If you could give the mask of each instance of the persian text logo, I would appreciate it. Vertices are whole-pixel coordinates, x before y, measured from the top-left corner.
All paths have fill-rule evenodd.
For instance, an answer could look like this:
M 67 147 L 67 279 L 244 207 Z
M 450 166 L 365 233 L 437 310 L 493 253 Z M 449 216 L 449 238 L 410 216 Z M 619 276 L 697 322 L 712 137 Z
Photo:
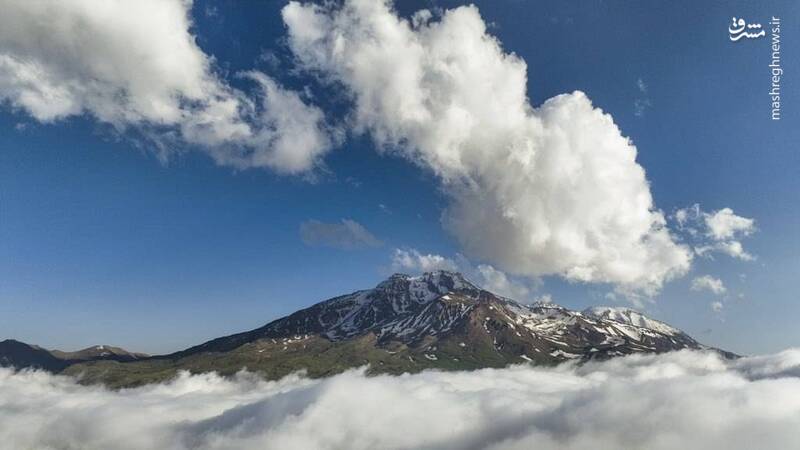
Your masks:
M 744 37 L 751 39 L 761 38 L 765 36 L 765 30 L 763 30 L 761 24 L 755 23 L 747 24 L 744 19 L 733 17 L 731 26 L 728 27 L 730 41 L 737 41 Z

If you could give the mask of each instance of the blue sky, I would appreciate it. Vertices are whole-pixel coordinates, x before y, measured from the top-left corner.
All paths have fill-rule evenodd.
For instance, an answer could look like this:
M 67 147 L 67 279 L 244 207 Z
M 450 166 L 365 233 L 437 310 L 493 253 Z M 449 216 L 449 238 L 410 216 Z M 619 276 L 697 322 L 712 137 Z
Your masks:
M 174 143 L 169 161 L 158 158 L 154 143 L 133 126 L 120 130 L 86 112 L 47 121 L 7 99 L 0 114 L 0 336 L 67 350 L 103 342 L 152 353 L 172 351 L 218 336 L 257 327 L 280 316 L 329 297 L 374 285 L 391 272 L 395 248 L 456 259 L 465 246 L 441 221 L 449 196 L 432 170 L 406 158 L 378 151 L 370 135 L 347 131 L 333 144 L 313 178 L 262 168 L 236 168 L 217 163 L 193 143 Z M 800 315 L 795 286 L 800 267 L 800 217 L 797 191 L 800 92 L 793 84 L 798 69 L 796 25 L 800 6 L 792 2 L 751 3 L 658 2 L 640 5 L 627 2 L 545 2 L 501 1 L 475 3 L 490 33 L 527 64 L 527 94 L 534 107 L 559 94 L 583 90 L 595 106 L 606 112 L 638 149 L 637 162 L 645 169 L 656 207 L 668 215 L 697 203 L 709 213 L 730 207 L 738 216 L 754 219 L 756 231 L 740 240 L 755 260 L 745 261 L 717 253 L 711 258 L 696 256 L 688 273 L 667 283 L 644 307 L 649 314 L 686 330 L 700 341 L 741 353 L 759 353 L 800 345 L 800 332 L 795 324 Z M 265 72 L 289 90 L 301 91 L 340 127 L 348 109 L 346 97 L 297 67 L 280 13 L 286 2 L 197 2 L 191 7 L 192 34 L 203 53 L 213 58 L 213 71 L 221 80 L 251 95 L 251 86 L 235 73 L 253 69 Z M 727 28 L 733 15 L 765 24 L 772 14 L 784 20 L 782 120 L 770 121 L 768 40 L 729 41 Z M 539 284 L 520 273 L 512 279 L 530 288 L 530 298 L 550 294 L 555 302 L 573 308 L 609 303 L 628 304 L 605 296 L 614 289 L 609 283 L 583 283 L 546 275 Z M 339 225 L 344 218 L 357 222 L 379 242 L 348 249 L 304 243 L 298 230 L 308 220 Z M 397 2 L 402 18 L 424 8 L 448 10 L 462 2 Z M 692 279 L 706 274 L 725 282 L 726 294 L 691 289 Z M 470 256 L 470 264 L 498 263 Z M 713 300 L 725 304 L 720 312 L 711 309 Z

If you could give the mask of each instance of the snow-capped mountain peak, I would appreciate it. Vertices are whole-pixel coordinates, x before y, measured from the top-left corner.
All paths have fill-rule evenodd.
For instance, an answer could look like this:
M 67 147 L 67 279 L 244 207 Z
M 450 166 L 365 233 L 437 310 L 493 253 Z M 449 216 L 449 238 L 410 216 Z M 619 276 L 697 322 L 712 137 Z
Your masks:
M 318 303 L 252 331 L 217 339 L 171 356 L 180 357 L 201 352 L 227 352 L 246 344 L 264 340 L 289 343 L 315 336 L 333 345 L 367 341 L 380 351 L 396 352 L 397 347 L 432 361 L 443 361 L 446 352 L 451 363 L 465 364 L 462 358 L 468 358 L 470 367 L 484 367 L 488 364 L 528 361 L 550 363 L 572 359 L 595 359 L 640 352 L 661 352 L 686 348 L 705 348 L 691 337 L 677 329 L 628 308 L 597 307 L 578 312 L 553 303 L 539 303 L 527 305 L 496 295 L 471 283 L 457 272 L 435 271 L 416 276 L 396 274 L 381 282 L 374 288 L 355 292 Z
M 405 296 L 418 303 L 426 303 L 450 292 L 468 292 L 475 294 L 481 290 L 471 283 L 460 273 L 441 270 L 437 271 L 427 272 L 418 276 L 413 276 L 397 273 L 377 285 L 372 291 L 377 295 L 383 294 L 391 296 Z
M 125 384 L 131 367 L 151 380 L 175 370 L 206 371 L 219 369 L 231 374 L 246 367 L 276 378 L 303 369 L 313 376 L 325 376 L 350 368 L 368 365 L 370 373 L 404 373 L 434 368 L 443 370 L 472 369 L 529 363 L 549 365 L 571 360 L 584 361 L 638 353 L 655 353 L 684 349 L 708 349 L 681 331 L 628 308 L 597 307 L 578 312 L 553 303 L 523 304 L 479 288 L 456 272 L 438 271 L 415 276 L 395 274 L 372 288 L 326 300 L 250 331 L 219 338 L 177 353 L 131 362 L 98 365 L 76 364 L 73 373 L 90 373 L 89 379 Z M 720 351 L 726 357 L 736 356 Z
M 530 339 L 546 343 L 540 350 L 557 351 L 567 354 L 580 354 L 585 347 L 597 352 L 614 348 L 613 352 L 654 351 L 687 347 L 700 347 L 697 343 L 679 330 L 628 308 L 598 307 L 588 309 L 580 313 L 553 303 L 539 303 L 524 305 L 513 300 L 497 296 L 472 284 L 458 272 L 436 271 L 416 276 L 394 274 L 371 290 L 354 293 L 352 298 L 345 297 L 330 303 L 338 308 L 345 304 L 350 307 L 338 310 L 338 319 L 330 322 L 323 332 L 329 339 L 342 340 L 369 333 L 375 334 L 380 341 L 399 341 L 409 345 L 432 336 L 442 337 L 460 328 L 469 328 L 476 317 L 484 319 L 483 329 L 497 342 L 496 333 L 503 329 L 513 330 L 515 338 Z M 316 305 L 324 309 L 328 301 Z M 487 326 L 491 321 L 495 328 Z

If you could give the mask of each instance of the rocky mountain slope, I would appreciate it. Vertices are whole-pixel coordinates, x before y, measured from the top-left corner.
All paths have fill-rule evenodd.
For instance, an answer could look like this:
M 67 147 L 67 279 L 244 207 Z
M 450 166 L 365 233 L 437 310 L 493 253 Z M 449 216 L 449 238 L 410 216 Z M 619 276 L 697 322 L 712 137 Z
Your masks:
M 367 364 L 371 373 L 401 373 L 433 368 L 449 370 L 501 367 L 508 364 L 528 362 L 550 365 L 570 360 L 583 361 L 629 354 L 707 348 L 679 330 L 629 309 L 601 307 L 576 312 L 551 303 L 522 304 L 479 288 L 457 273 L 438 271 L 415 277 L 396 274 L 372 289 L 360 291 L 321 302 L 257 329 L 216 339 L 177 353 L 128 362 L 94 361 L 70 365 L 63 372 L 81 377 L 85 383 L 101 382 L 114 386 L 128 386 L 167 379 L 181 370 L 196 372 L 213 371 L 229 375 L 245 368 L 273 379 L 300 369 L 312 376 L 324 376 Z

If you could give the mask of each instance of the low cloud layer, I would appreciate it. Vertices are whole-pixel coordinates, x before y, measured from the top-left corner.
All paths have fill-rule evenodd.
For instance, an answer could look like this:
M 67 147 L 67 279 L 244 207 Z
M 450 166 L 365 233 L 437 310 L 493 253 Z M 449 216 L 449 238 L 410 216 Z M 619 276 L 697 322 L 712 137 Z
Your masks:
M 312 246 L 324 246 L 347 250 L 352 250 L 370 247 L 377 247 L 383 245 L 383 243 L 358 222 L 348 219 L 344 219 L 339 223 L 326 223 L 315 220 L 309 220 L 302 223 L 299 228 L 301 240 L 307 245 Z
M 322 6 L 292 2 L 282 10 L 290 47 L 301 66 L 327 82 L 345 88 L 355 101 L 352 117 L 355 130 L 368 133 L 382 150 L 401 155 L 438 176 L 450 200 L 442 218 L 446 227 L 458 239 L 468 257 L 493 264 L 502 270 L 526 276 L 558 275 L 574 281 L 614 283 L 627 293 L 655 294 L 665 281 L 687 272 L 692 257 L 690 250 L 675 242 L 667 228 L 664 215 L 655 207 L 644 170 L 636 161 L 637 150 L 606 113 L 595 107 L 582 91 L 556 96 L 535 109 L 527 97 L 527 64 L 519 57 L 503 50 L 500 42 L 487 32 L 486 24 L 474 5 L 445 11 L 436 19 L 429 10 L 417 12 L 410 21 L 398 16 L 387 1 L 349 0 L 340 5 Z
M 47 0 L 43 1 L 10 0 L 4 2 L 0 23 L 0 100 L 42 122 L 50 123 L 85 114 L 122 132 L 133 130 L 159 149 L 160 155 L 165 158 L 194 144 L 221 164 L 238 168 L 263 167 L 282 173 L 296 174 L 310 172 L 333 145 L 319 109 L 305 103 L 298 93 L 285 89 L 265 74 L 254 71 L 238 74 L 254 86 L 250 96 L 232 87 L 215 74 L 214 59 L 202 51 L 190 31 L 190 1 L 177 0 L 103 1 L 80 0 L 70 1 Z
M 212 375 L 182 376 L 171 383 L 115 392 L 77 385 L 70 379 L 37 372 L 16 373 L 0 368 L 0 442 L 9 448 L 108 449 L 350 449 L 578 449 L 714 449 L 796 448 L 800 414 L 800 349 L 777 354 L 725 362 L 713 354 L 686 351 L 658 356 L 635 356 L 581 366 L 565 365 L 550 369 L 519 366 L 498 370 L 452 373 L 427 372 L 418 375 L 366 377 L 358 370 L 322 380 L 310 380 L 295 376 L 267 383 L 245 373 L 231 380 Z

